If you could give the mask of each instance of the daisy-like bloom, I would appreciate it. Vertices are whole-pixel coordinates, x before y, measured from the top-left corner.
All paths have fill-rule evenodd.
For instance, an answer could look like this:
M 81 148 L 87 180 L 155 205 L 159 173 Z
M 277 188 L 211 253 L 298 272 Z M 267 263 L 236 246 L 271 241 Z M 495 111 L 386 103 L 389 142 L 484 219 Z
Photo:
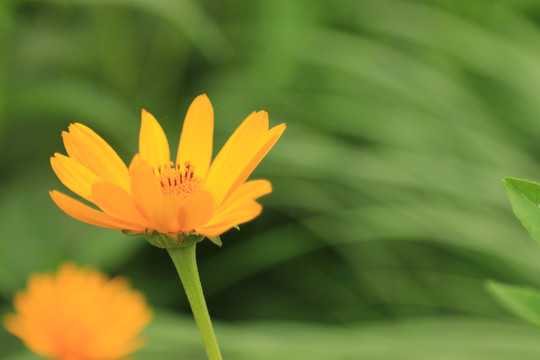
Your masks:
M 138 335 L 150 322 L 152 314 L 141 293 L 130 289 L 127 280 L 120 278 L 110 279 L 96 270 L 88 268 L 77 268 L 74 264 L 66 263 L 60 267 L 56 274 L 33 274 L 29 279 L 27 289 L 16 294 L 14 301 L 16 313 L 7 315 L 4 319 L 6 329 L 20 338 L 30 350 L 48 359 L 65 360 L 110 360 L 121 359 L 143 346 L 143 341 Z
M 112 148 L 99 136 L 89 128 L 77 123 L 69 126 L 69 131 L 62 134 L 68 157 L 58 153 L 51 159 L 52 168 L 64 185 L 78 195 L 97 206 L 99 211 L 57 191 L 51 191 L 52 200 L 66 213 L 78 220 L 106 228 L 120 229 L 127 233 L 147 233 L 155 231 L 175 239 L 179 236 L 194 234 L 215 237 L 235 226 L 255 218 L 263 208 L 256 202 L 256 198 L 271 192 L 271 184 L 265 180 L 246 181 L 254 169 L 277 141 L 285 129 L 285 123 L 269 129 L 268 116 L 264 111 L 254 112 L 243 121 L 212 162 L 214 115 L 212 106 L 205 94 L 194 99 L 187 113 L 181 134 L 175 162 L 171 161 L 168 141 L 160 125 L 151 114 L 143 109 L 139 143 L 139 153 L 135 155 L 128 168 Z

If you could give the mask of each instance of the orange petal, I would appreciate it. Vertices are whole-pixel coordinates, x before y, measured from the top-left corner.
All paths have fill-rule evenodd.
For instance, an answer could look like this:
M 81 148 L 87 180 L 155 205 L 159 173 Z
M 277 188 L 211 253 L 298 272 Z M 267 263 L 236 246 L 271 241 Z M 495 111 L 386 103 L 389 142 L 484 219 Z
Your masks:
M 182 225 L 179 221 L 182 218 L 179 215 L 182 210 L 181 207 L 181 201 L 180 197 L 174 196 L 165 196 L 157 208 L 155 208 L 151 216 L 152 222 L 156 230 L 162 233 L 177 233 L 181 231 Z
M 99 176 L 75 160 L 58 153 L 56 153 L 55 157 L 51 157 L 50 161 L 53 170 L 63 184 L 73 192 L 87 200 L 92 202 L 92 193 L 91 191 L 92 185 L 102 180 Z
M 156 167 L 168 163 L 170 160 L 170 151 L 167 139 L 165 134 L 158 122 L 150 113 L 143 109 L 141 119 L 141 126 L 139 140 L 139 152 L 141 160 L 145 161 L 151 166 Z
M 271 192 L 272 191 L 272 187 L 269 181 L 265 180 L 252 180 L 244 183 L 237 187 L 227 198 L 221 207 L 219 212 L 228 210 L 227 208 L 231 207 L 237 202 L 244 202 L 248 200 L 254 200 L 258 198 Z
M 251 220 L 260 214 L 262 210 L 262 206 L 254 201 L 248 201 L 250 202 L 238 203 L 237 202 L 235 207 L 217 217 L 213 218 L 210 222 L 196 229 L 197 232 L 208 237 L 218 236 L 234 226 Z
M 140 225 L 128 222 L 103 213 L 103 212 L 93 209 L 70 197 L 57 191 L 51 191 L 50 195 L 54 202 L 66 213 L 76 219 L 90 224 L 106 228 L 126 230 L 144 231 L 144 227 L 140 226 Z
M 185 118 L 180 139 L 176 162 L 182 164 L 187 161 L 194 165 L 197 176 L 204 178 L 206 177 L 211 160 L 213 143 L 214 112 L 211 104 L 207 96 L 204 94 L 197 97 L 192 103 Z
M 19 316 L 17 316 L 13 314 L 8 314 L 4 316 L 3 320 L 3 324 L 6 329 L 10 332 L 19 337 L 20 337 L 24 334 L 24 330 L 23 325 L 19 319 Z
M 220 204 L 227 195 L 246 180 L 251 173 L 277 141 L 285 129 L 285 124 L 281 124 L 268 131 L 255 135 L 256 131 L 253 131 L 253 136 L 246 132 L 238 136 L 233 135 L 228 142 L 234 142 L 227 150 L 227 143 L 222 152 L 226 149 L 221 163 L 217 163 L 218 157 L 212 164 L 206 184 L 207 189 L 211 191 L 217 204 Z M 249 138 L 255 138 L 255 141 Z
M 243 209 L 245 207 L 251 207 L 255 199 L 271 192 L 272 190 L 270 182 L 266 180 L 253 180 L 245 183 L 239 186 L 225 201 L 222 205 L 215 213 L 212 219 L 209 223 L 211 225 L 213 224 L 228 223 L 228 221 L 222 219 L 227 219 L 235 215 L 230 215 L 237 213 L 239 209 Z M 261 205 L 257 204 L 256 208 Z
M 76 123 L 69 126 L 69 133 L 65 132 L 62 134 L 65 146 L 69 156 L 89 169 L 105 180 L 116 184 L 127 190 L 129 189 L 129 177 L 127 167 L 114 150 L 102 138 L 89 128 L 84 125 Z
M 138 210 L 130 194 L 118 186 L 104 181 L 93 184 L 92 191 L 94 203 L 98 206 L 107 214 L 135 223 L 140 224 L 146 228 L 150 228 L 152 227 L 149 221 L 144 218 Z
M 130 166 L 129 172 L 131 179 L 131 193 L 135 203 L 135 205 L 141 214 L 148 219 L 150 219 L 155 210 L 162 203 L 164 195 L 158 180 L 151 166 L 145 162 L 140 160 L 140 156 L 136 155 L 133 160 Z
M 273 128 L 267 133 L 266 138 L 262 145 L 248 163 L 241 171 L 240 174 L 231 188 L 231 191 L 235 189 L 239 186 L 244 183 L 258 165 L 270 150 L 275 144 L 282 134 L 286 128 L 286 125 L 283 123 Z
M 191 196 L 182 203 L 182 210 L 180 214 L 182 226 L 182 231 L 189 232 L 197 227 L 202 225 L 209 221 L 215 209 L 213 197 L 208 191 L 200 191 Z
M 206 182 L 206 187 L 214 194 L 216 202 L 218 205 L 230 188 L 231 183 L 223 185 L 223 175 L 249 161 L 248 156 L 256 151 L 257 145 L 268 130 L 268 117 L 266 112 L 262 111 L 255 113 L 255 112 L 248 116 L 236 130 L 217 155 L 211 165 Z

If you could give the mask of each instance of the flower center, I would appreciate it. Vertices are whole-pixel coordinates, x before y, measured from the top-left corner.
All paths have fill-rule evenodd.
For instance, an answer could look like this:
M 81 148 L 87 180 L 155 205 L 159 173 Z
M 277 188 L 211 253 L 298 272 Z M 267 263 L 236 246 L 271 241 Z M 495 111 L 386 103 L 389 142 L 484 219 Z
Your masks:
M 183 166 L 179 163 L 174 164 L 171 160 L 169 163 L 156 167 L 154 171 L 160 182 L 162 189 L 164 195 L 173 195 L 180 196 L 183 201 L 190 196 L 203 188 L 203 180 L 201 177 L 195 176 L 195 166 L 188 161 L 185 162 Z

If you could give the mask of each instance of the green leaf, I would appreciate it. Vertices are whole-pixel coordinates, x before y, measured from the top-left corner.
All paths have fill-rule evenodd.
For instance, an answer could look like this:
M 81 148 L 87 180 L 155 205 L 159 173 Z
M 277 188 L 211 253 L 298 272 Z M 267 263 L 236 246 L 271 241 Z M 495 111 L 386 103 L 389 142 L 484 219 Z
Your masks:
M 512 204 L 513 210 L 516 215 L 535 241 L 540 244 L 540 210 L 539 206 L 540 200 L 540 184 L 530 181 L 507 177 L 503 181 L 510 200 Z
M 540 291 L 534 288 L 504 284 L 493 281 L 489 281 L 486 286 L 487 290 L 504 306 L 510 311 L 522 318 L 540 327 Z

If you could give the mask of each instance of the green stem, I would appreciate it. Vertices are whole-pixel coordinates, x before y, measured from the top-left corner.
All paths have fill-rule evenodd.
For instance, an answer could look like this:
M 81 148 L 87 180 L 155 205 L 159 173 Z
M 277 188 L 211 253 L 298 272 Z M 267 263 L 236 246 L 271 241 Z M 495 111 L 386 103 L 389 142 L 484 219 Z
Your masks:
M 196 262 L 196 244 L 185 246 L 186 247 L 168 248 L 167 250 L 173 261 L 178 273 L 186 293 L 196 322 L 204 344 L 209 360 L 222 360 L 222 358 L 214 332 L 209 314 L 204 297 Z

